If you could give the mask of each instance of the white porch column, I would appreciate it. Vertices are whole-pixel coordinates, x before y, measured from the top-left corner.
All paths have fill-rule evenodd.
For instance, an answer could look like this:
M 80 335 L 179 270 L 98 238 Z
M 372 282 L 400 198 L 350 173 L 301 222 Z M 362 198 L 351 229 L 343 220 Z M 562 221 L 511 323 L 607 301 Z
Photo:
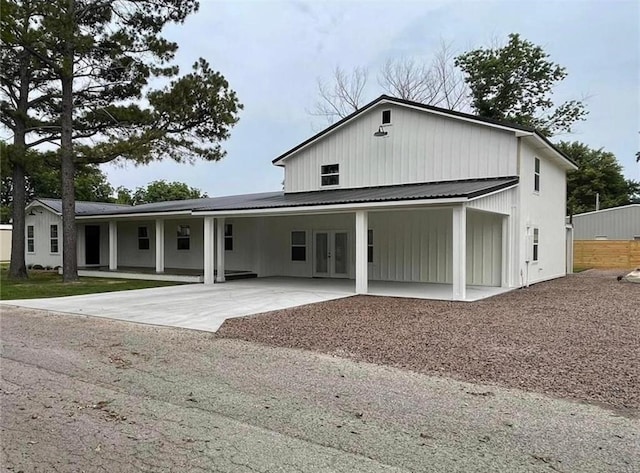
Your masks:
M 214 217 L 204 217 L 204 284 L 213 284 L 215 280 L 215 225 Z
M 355 277 L 355 290 L 357 294 L 366 294 L 368 291 L 368 269 L 367 246 L 368 224 L 368 212 L 365 210 L 360 210 L 355 212 L 355 238 L 356 242 L 355 257 L 355 268 L 356 272 Z
M 224 258 L 225 254 L 224 245 L 225 218 L 216 218 L 216 260 L 217 266 L 216 270 L 217 274 L 215 280 L 216 283 L 221 283 L 225 282 L 224 263 Z
M 109 270 L 113 271 L 117 270 L 118 265 L 117 248 L 117 221 L 109 221 Z
M 511 272 L 510 268 L 511 242 L 509 234 L 510 218 L 509 216 L 503 216 L 502 221 L 502 254 L 501 277 L 501 286 L 504 288 L 510 287 L 510 276 Z
M 163 273 L 165 268 L 165 229 L 164 220 L 160 219 L 156 219 L 155 224 L 155 255 L 156 273 Z
M 453 266 L 453 300 L 465 300 L 466 296 L 466 208 L 463 204 L 453 208 L 452 242 L 453 256 L 452 260 Z

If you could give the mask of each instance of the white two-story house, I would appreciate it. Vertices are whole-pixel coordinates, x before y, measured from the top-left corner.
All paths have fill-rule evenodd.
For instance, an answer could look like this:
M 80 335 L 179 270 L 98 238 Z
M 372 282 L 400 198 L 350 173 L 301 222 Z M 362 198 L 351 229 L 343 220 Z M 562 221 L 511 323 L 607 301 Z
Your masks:
M 157 274 L 163 277 L 191 274 L 206 284 L 223 282 L 234 275 L 277 276 L 296 278 L 341 278 L 357 293 L 393 293 L 403 294 L 402 287 L 412 287 L 413 295 L 458 300 L 471 300 L 567 274 L 565 221 L 566 173 L 577 166 L 536 130 L 383 96 L 274 159 L 272 163 L 285 169 L 284 191 L 130 206 L 77 203 L 78 255 L 81 274 L 98 274 L 100 269 L 128 273 Z M 35 264 L 53 255 L 60 259 L 61 244 L 53 245 L 52 223 L 60 214 L 60 201 L 41 199 L 29 204 L 27 220 L 27 263 Z

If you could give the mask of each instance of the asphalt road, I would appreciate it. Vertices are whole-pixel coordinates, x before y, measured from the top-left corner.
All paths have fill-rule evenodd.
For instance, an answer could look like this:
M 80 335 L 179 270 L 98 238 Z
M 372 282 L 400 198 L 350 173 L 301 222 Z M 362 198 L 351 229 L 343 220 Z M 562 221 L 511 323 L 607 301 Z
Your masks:
M 632 472 L 640 463 L 640 427 L 636 412 L 617 412 L 606 408 L 491 386 L 477 385 L 313 353 L 216 338 L 212 333 L 146 326 L 103 319 L 49 314 L 34 310 L 3 307 L 0 322 L 1 358 L 0 423 L 3 467 L 12 472 L 174 471 L 259 472 L 378 472 L 386 471 L 447 472 L 499 471 L 510 472 Z

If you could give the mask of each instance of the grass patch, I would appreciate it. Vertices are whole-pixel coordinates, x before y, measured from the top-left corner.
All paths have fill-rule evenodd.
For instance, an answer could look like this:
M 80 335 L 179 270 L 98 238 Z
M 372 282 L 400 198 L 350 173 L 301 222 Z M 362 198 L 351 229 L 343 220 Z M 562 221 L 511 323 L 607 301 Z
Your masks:
M 78 282 L 70 283 L 63 283 L 62 278 L 56 271 L 36 270 L 29 270 L 29 279 L 22 281 L 8 280 L 8 265 L 2 264 L 0 268 L 0 300 L 46 298 L 107 292 L 149 288 L 171 286 L 181 284 L 176 282 L 97 278 L 81 277 Z

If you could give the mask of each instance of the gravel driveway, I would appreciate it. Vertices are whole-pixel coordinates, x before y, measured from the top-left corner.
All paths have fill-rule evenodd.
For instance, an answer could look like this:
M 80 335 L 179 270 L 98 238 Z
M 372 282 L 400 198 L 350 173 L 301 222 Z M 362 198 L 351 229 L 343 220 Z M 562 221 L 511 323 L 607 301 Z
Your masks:
M 277 346 L 307 349 L 350 358 L 411 369 L 419 372 L 451 376 L 458 379 L 513 387 L 603 404 L 637 414 L 640 403 L 640 285 L 616 281 L 616 277 L 621 271 L 590 271 L 546 282 L 474 303 L 468 303 L 360 296 L 226 321 L 218 332 L 219 336 L 257 342 Z

